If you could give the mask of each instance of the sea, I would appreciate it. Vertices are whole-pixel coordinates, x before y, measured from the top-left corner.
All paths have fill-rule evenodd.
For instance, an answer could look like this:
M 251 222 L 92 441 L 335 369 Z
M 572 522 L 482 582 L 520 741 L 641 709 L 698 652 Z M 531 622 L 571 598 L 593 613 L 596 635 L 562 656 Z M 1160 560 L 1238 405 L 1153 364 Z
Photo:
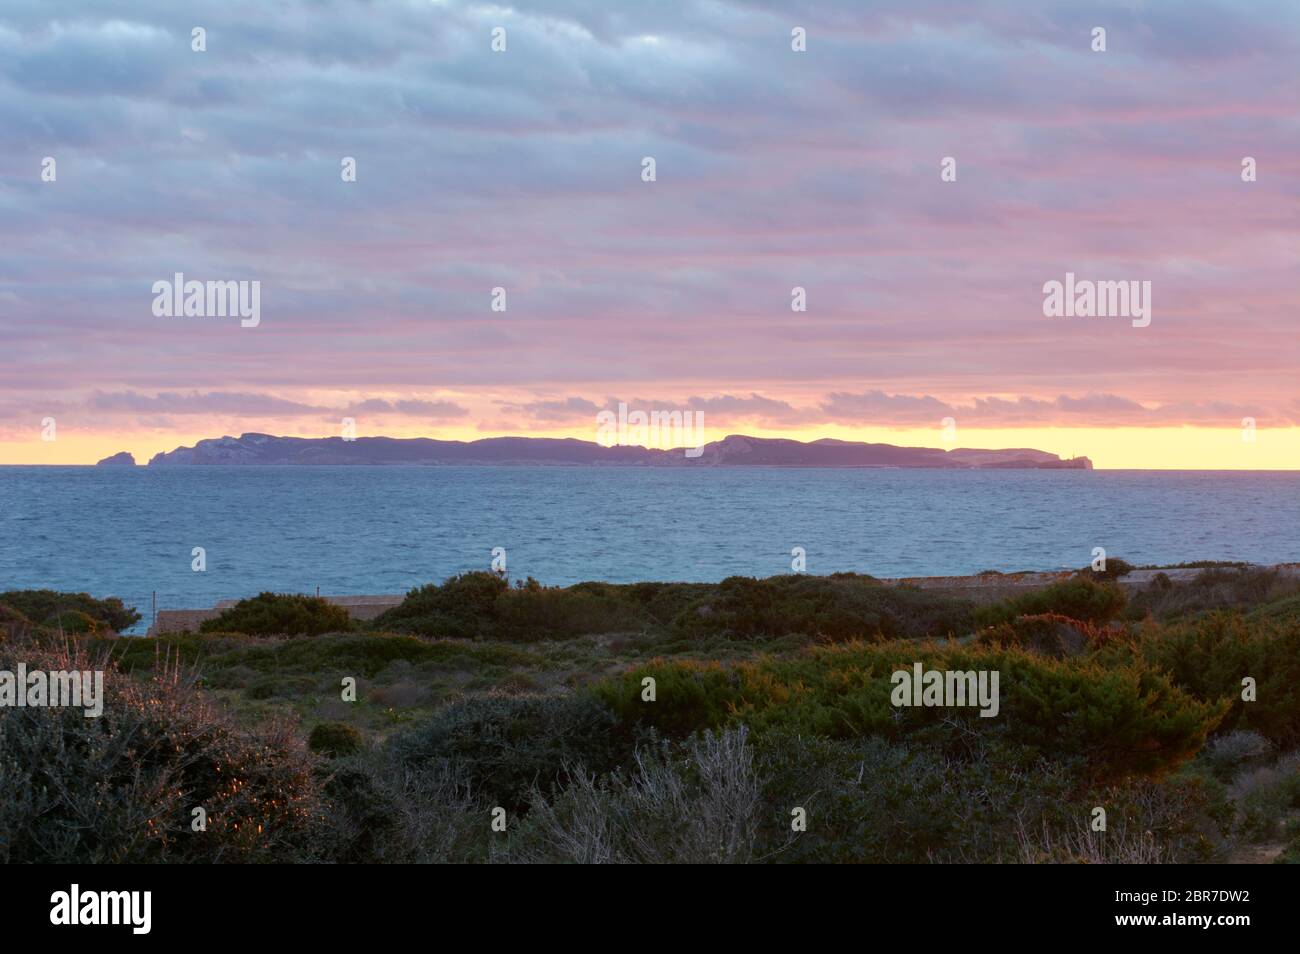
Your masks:
M 503 548 L 508 576 L 555 586 L 583 581 L 716 581 L 731 575 L 760 577 L 790 572 L 801 548 L 808 573 L 856 572 L 892 577 L 1083 567 L 1091 562 L 1095 547 L 1139 565 L 1214 559 L 1271 563 L 1300 561 L 1300 472 L 1083 471 L 766 468 L 278 466 L 163 467 L 0 467 L 0 589 L 47 588 L 119 597 L 149 618 L 152 609 L 198 608 L 267 591 L 341 595 L 397 593 L 471 569 L 489 569 L 495 548 Z

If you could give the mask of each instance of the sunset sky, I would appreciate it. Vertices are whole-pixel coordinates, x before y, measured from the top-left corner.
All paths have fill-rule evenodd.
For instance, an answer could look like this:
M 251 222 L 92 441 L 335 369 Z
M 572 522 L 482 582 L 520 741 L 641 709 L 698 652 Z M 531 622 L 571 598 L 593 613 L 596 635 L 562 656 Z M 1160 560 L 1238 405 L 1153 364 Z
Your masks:
M 1300 12 L 1295 0 L 1082 3 L 1078 0 L 968 3 L 934 0 L 782 2 L 564 0 L 513 3 L 103 0 L 92 5 L 7 0 L 0 15 L 0 463 L 88 463 L 125 449 L 137 458 L 228 433 L 338 436 L 342 417 L 356 417 L 358 433 L 467 439 L 506 434 L 596 438 L 596 412 L 618 405 L 703 410 L 708 440 L 734 433 L 942 446 L 942 419 L 956 420 L 958 447 L 1024 446 L 1091 457 L 1099 467 L 1300 468 Z M 259 327 L 220 317 L 156 317 L 152 285 L 181 271 L 187 279 L 261 282 Z M 1151 282 L 1152 322 L 1143 329 L 1123 317 L 1043 317 L 1044 282 L 1080 279 Z M 807 312 L 791 311 L 793 287 L 806 288 Z M 1092 51 L 1092 28 L 1106 28 L 1106 52 Z M 342 158 L 356 158 L 356 182 L 342 181 Z M 940 180 L 943 157 L 956 159 L 956 181 Z M 791 50 L 793 28 L 806 29 L 807 52 Z M 1242 181 L 1243 157 L 1255 159 L 1258 181 Z M 490 310 L 493 288 L 506 289 L 506 311 Z M 206 52 L 192 50 L 192 28 L 206 29 Z M 656 181 L 642 181 L 643 157 L 655 158 Z M 506 51 L 492 51 L 493 28 L 505 28 Z M 56 160 L 56 180 L 42 181 L 45 157 Z M 56 440 L 41 439 L 46 417 L 56 419 Z

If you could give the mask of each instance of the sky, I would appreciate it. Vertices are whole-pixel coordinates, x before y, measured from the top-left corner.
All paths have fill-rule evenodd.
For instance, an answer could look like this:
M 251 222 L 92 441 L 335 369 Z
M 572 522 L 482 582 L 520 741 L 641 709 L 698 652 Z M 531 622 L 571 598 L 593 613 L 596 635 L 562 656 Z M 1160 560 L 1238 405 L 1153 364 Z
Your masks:
M 889 0 L 438 2 L 7 0 L 0 12 L 0 464 L 87 463 L 124 449 L 139 459 L 205 438 L 248 432 L 336 437 L 349 417 L 358 433 L 470 440 L 506 434 L 596 439 L 598 412 L 618 407 L 702 411 L 709 441 L 729 434 L 866 440 L 925 446 L 1026 447 L 1090 456 L 1098 467 L 1300 469 L 1300 5 L 1293 0 L 1144 2 Z M 1149 287 L 1149 324 L 1121 316 L 1045 316 L 1045 284 L 1067 277 Z M 229 316 L 159 315 L 155 282 L 259 282 L 257 325 Z

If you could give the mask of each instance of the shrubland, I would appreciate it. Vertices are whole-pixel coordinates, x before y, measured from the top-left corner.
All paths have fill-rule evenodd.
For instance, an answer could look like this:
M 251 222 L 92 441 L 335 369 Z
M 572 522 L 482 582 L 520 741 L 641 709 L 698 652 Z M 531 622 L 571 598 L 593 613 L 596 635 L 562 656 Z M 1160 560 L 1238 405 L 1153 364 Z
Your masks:
M 1133 588 L 1085 573 L 989 604 L 850 574 L 724 580 L 716 584 L 512 584 L 492 574 L 467 574 L 421 588 L 370 625 L 339 619 L 307 598 L 260 597 L 242 603 L 199 634 L 113 639 L 118 609 L 79 593 L 0 596 L 0 649 L 7 666 L 102 667 L 111 687 L 102 720 L 54 709 L 0 709 L 0 854 L 5 860 L 270 861 L 888 862 L 1129 863 L 1300 859 L 1300 603 L 1290 580 L 1249 568 L 1209 566 L 1192 580 Z M 928 670 L 999 672 L 999 714 L 987 719 L 976 709 L 892 705 L 890 675 L 918 663 Z M 195 805 L 208 811 L 208 832 L 190 830 Z M 1107 808 L 1107 831 L 1090 826 L 1096 806 Z M 357 701 L 343 701 L 340 687 L 354 680 Z M 505 810 L 505 832 L 491 827 L 497 809 Z

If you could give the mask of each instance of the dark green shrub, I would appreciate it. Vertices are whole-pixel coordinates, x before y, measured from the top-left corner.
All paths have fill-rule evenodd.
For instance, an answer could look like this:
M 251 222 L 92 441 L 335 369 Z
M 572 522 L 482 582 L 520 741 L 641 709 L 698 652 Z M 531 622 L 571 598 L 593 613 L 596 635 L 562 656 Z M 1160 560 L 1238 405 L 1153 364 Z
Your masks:
M 433 584 L 410 591 L 402 604 L 389 610 L 373 621 L 372 628 L 432 637 L 489 638 L 518 641 L 643 629 L 653 618 L 628 595 L 630 588 L 601 583 L 583 583 L 568 587 L 544 587 L 531 577 L 511 589 L 504 577 L 488 572 L 473 572 L 454 577 L 439 585 Z
M 1131 619 L 1142 619 L 1149 615 L 1162 620 L 1223 609 L 1260 607 L 1265 610 L 1270 601 L 1282 601 L 1300 591 L 1300 580 L 1282 576 L 1274 569 L 1239 567 L 1218 567 L 1204 570 L 1188 581 L 1173 581 L 1163 574 L 1133 595 L 1126 614 Z
M 1112 582 L 1132 572 L 1135 568 L 1132 564 L 1122 559 L 1108 557 L 1105 562 L 1105 570 L 1096 570 L 1090 565 L 1078 571 L 1077 575 L 1100 582 Z
M 1258 621 L 1232 613 L 1214 613 L 1206 616 L 1166 625 L 1149 624 L 1142 629 L 1133 650 L 1147 665 L 1169 674 L 1175 684 L 1198 699 L 1224 702 L 1231 707 L 1222 729 L 1255 730 L 1283 750 L 1300 746 L 1300 626 Z M 1256 701 L 1243 700 L 1243 678 L 1255 680 Z
M 1096 582 L 1086 577 L 1074 577 L 1004 601 L 977 609 L 975 613 L 979 626 L 989 626 L 1012 621 L 1020 616 L 1055 614 L 1086 622 L 1102 623 L 1116 618 L 1126 605 L 1125 592 L 1114 584 Z
M 1060 658 L 1084 655 L 1110 638 L 1112 633 L 1087 623 L 1054 613 L 1026 616 L 982 630 L 976 640 L 978 644 L 1020 648 L 1039 654 Z
M 507 696 L 498 694 L 469 697 L 447 705 L 427 721 L 396 736 L 390 742 L 391 751 L 401 763 L 412 767 L 449 766 L 464 774 L 474 794 L 514 812 L 526 809 L 533 786 L 545 793 L 562 788 L 578 766 L 600 774 L 628 761 L 637 740 L 621 730 L 610 709 L 586 694 L 559 696 Z
M 326 722 L 317 724 L 310 733 L 308 743 L 310 749 L 323 755 L 330 757 L 352 754 L 362 747 L 362 737 L 359 731 L 352 725 L 340 722 Z
M 730 577 L 713 587 L 678 615 L 674 625 L 678 632 L 687 636 L 726 635 L 743 639 L 800 635 L 835 641 L 861 639 L 918 638 L 966 634 L 973 627 L 972 603 L 914 588 L 883 585 L 872 578 L 845 573 L 825 577 L 790 575 L 761 579 Z
M 794 863 L 853 863 L 1008 862 L 1016 860 L 1018 825 L 1060 824 L 1078 781 L 1066 767 L 997 740 L 995 735 L 981 736 L 958 763 L 938 750 L 880 737 L 833 740 L 778 729 L 758 742 L 758 767 L 771 813 L 763 831 L 762 851 L 778 861 Z M 790 806 L 803 807 L 807 814 L 807 831 L 791 836 Z
M 316 636 L 324 633 L 345 632 L 353 628 L 352 620 L 346 610 L 321 598 L 295 594 L 279 594 L 264 592 L 256 597 L 242 600 L 213 619 L 204 621 L 200 626 L 200 633 L 234 632 L 257 636 L 296 635 Z
M 65 610 L 52 617 L 47 624 L 50 628 L 69 635 L 86 635 L 96 633 L 101 624 L 96 620 L 87 614 L 78 610 Z
M 25 615 L 15 609 L 0 602 L 0 640 L 11 639 L 23 639 L 31 632 L 32 625 Z
M 503 576 L 485 571 L 475 571 L 452 577 L 442 584 L 431 584 L 411 590 L 401 604 L 386 611 L 372 622 L 373 629 L 428 636 L 472 638 L 492 636 L 497 598 L 509 590 L 509 583 Z
M 140 614 L 124 605 L 119 598 L 97 599 L 86 593 L 68 593 L 49 590 L 20 590 L 0 593 L 0 604 L 6 605 L 37 625 L 49 625 L 60 612 L 78 611 L 118 633 L 128 629 L 140 620 Z
M 775 727 L 841 740 L 873 735 L 923 742 L 939 750 L 962 745 L 967 737 L 995 731 L 1013 744 L 1053 760 L 1081 759 L 1095 778 L 1120 778 L 1132 774 L 1161 774 L 1194 755 L 1228 709 L 1225 703 L 1199 701 L 1175 687 L 1167 676 L 1137 661 L 1102 666 L 1089 658 L 1056 660 L 1001 647 L 890 644 L 823 647 L 794 657 L 723 666 L 687 661 L 658 661 L 592 687 L 623 723 L 652 727 L 667 734 L 744 723 L 760 736 Z M 893 707 L 891 673 L 910 670 L 916 661 L 927 669 L 999 672 L 999 715 L 983 719 L 975 707 Z M 642 701 L 642 679 L 656 679 L 656 701 Z
M 584 583 L 569 587 L 543 587 L 530 578 L 514 589 L 503 592 L 498 596 L 493 607 L 493 635 L 502 639 L 522 641 L 644 629 L 646 620 L 633 604 L 621 598 L 616 588 L 603 584 Z
M 249 699 L 263 700 L 279 698 L 292 698 L 311 691 L 315 686 L 315 681 L 311 676 L 299 675 L 275 674 L 262 676 L 251 682 L 245 690 L 245 694 Z

